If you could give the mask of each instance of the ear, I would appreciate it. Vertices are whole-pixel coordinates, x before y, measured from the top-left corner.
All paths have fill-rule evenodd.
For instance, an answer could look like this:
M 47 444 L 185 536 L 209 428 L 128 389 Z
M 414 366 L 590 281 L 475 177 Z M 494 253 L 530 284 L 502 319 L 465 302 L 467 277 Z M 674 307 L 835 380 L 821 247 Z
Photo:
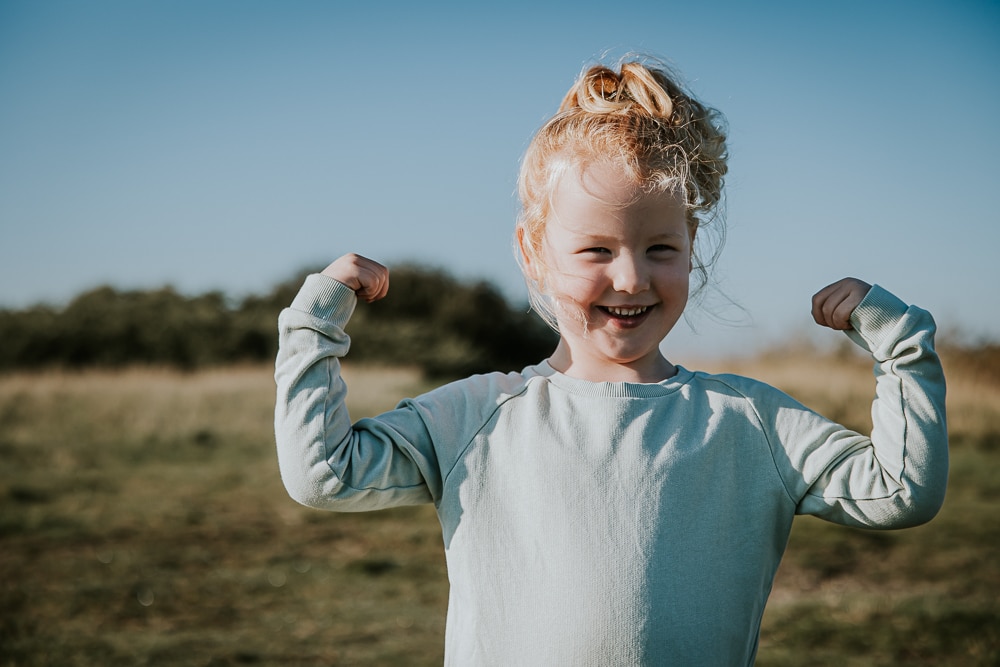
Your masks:
M 516 235 L 518 247 L 521 258 L 521 264 L 527 278 L 536 281 L 538 280 L 538 268 L 531 252 L 528 240 L 526 236 L 526 231 L 522 225 L 518 224 L 516 228 Z

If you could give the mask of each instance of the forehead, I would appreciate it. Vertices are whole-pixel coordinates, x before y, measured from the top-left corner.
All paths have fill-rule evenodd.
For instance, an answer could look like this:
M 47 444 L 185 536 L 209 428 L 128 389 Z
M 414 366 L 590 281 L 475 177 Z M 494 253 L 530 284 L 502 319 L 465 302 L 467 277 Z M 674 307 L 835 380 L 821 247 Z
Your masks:
M 587 162 L 566 164 L 561 171 L 553 192 L 554 198 L 590 198 L 612 206 L 626 206 L 641 197 L 644 193 L 637 179 L 627 172 L 625 168 L 608 161 Z
M 564 172 L 553 190 L 551 218 L 548 224 L 576 233 L 607 233 L 619 228 L 626 229 L 643 228 L 648 231 L 687 232 L 687 216 L 683 197 L 673 192 L 649 192 L 621 168 L 609 163 L 597 163 L 580 170 L 569 169 Z

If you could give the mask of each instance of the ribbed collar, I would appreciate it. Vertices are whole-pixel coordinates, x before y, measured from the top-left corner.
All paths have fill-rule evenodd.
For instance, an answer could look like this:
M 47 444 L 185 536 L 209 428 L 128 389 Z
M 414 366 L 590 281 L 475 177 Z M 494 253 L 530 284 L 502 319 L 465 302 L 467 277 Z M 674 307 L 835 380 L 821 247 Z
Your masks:
M 657 383 L 605 382 L 594 382 L 568 376 L 552 368 L 547 360 L 540 363 L 532 369 L 535 373 L 562 390 L 578 395 L 599 397 L 622 398 L 657 398 L 672 394 L 690 382 L 695 374 L 680 365 L 676 365 L 677 373 L 672 377 Z

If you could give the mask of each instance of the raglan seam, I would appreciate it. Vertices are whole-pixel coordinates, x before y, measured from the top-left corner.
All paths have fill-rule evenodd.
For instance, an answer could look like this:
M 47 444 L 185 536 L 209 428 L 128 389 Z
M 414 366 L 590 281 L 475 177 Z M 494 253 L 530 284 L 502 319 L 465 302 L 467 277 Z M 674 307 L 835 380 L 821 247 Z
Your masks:
M 447 471 L 442 476 L 442 489 L 446 487 L 449 479 L 451 475 L 460 462 L 463 461 L 476 439 L 486 425 L 490 423 L 496 414 L 510 401 L 521 396 L 527 391 L 530 378 L 523 382 L 518 391 L 507 395 L 496 403 L 493 409 L 489 412 L 468 439 L 461 447 Z
M 702 374 L 698 374 L 705 382 L 717 382 L 726 387 L 739 396 L 752 412 L 762 435 L 768 447 L 768 451 L 777 476 L 786 495 L 793 506 L 797 506 L 798 502 L 788 486 L 775 457 L 773 444 L 764 423 L 764 421 L 756 406 L 747 394 L 722 378 L 717 376 L 709 376 Z

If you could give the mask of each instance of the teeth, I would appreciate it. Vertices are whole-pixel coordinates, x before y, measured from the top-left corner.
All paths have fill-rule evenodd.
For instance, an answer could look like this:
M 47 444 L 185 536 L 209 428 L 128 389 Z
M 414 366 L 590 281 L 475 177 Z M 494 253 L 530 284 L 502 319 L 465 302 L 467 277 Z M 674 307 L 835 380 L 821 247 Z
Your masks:
M 620 317 L 632 317 L 644 313 L 649 307 L 644 306 L 642 307 L 629 308 L 615 307 L 607 307 L 607 310 L 613 315 Z

